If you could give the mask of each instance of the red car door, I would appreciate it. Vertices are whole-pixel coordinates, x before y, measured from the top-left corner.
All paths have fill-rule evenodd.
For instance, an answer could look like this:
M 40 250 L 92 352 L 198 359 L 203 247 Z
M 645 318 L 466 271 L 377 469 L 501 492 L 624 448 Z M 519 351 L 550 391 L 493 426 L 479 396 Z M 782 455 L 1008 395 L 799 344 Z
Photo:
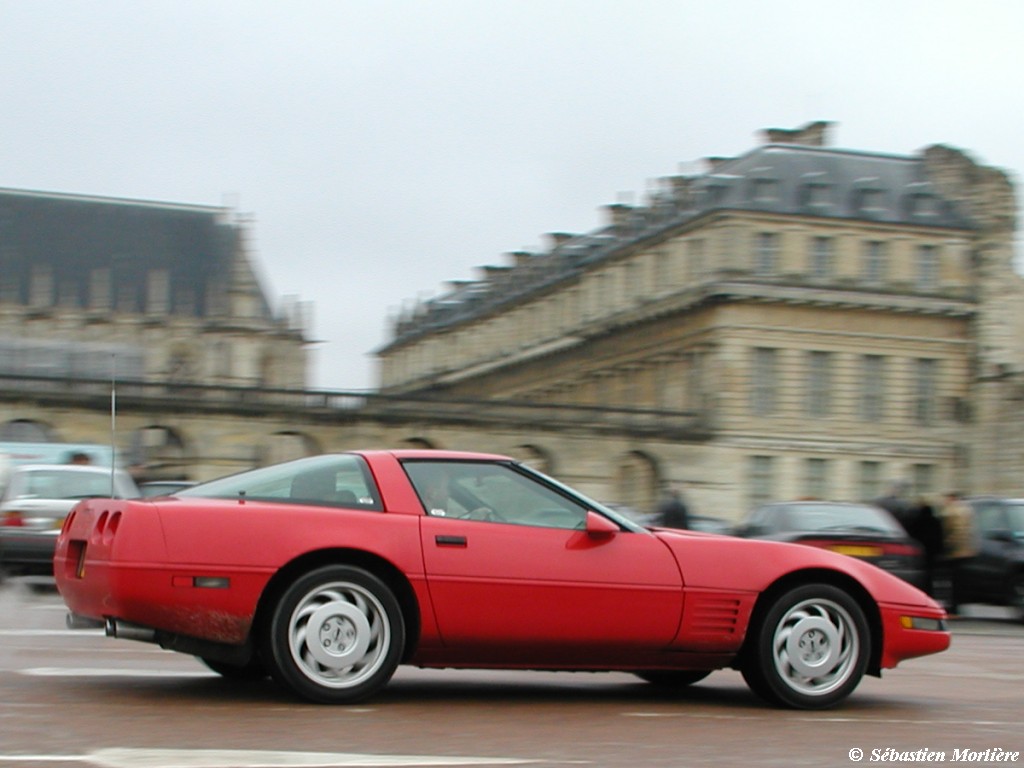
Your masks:
M 584 529 L 588 512 L 584 504 L 540 485 L 536 479 L 499 464 L 442 465 L 438 462 L 405 467 L 424 501 L 425 513 L 421 525 L 425 572 L 435 620 L 446 648 L 505 649 L 520 655 L 536 650 L 570 647 L 579 653 L 619 648 L 658 649 L 670 644 L 679 626 L 683 600 L 680 570 L 667 547 L 648 532 L 617 531 L 589 532 Z M 427 487 L 432 483 L 445 487 L 445 498 Z
M 426 577 L 438 627 L 445 646 L 487 646 L 548 647 L 553 646 L 662 648 L 675 637 L 682 609 L 682 588 L 678 567 L 668 549 L 651 534 L 624 532 L 593 538 L 583 531 L 427 516 L 423 519 L 422 531 Z

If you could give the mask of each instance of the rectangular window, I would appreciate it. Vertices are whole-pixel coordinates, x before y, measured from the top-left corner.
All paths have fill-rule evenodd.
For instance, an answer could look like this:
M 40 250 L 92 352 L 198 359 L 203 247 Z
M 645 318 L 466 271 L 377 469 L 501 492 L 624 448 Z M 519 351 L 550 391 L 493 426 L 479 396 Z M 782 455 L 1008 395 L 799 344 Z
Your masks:
M 834 276 L 833 238 L 817 236 L 812 238 L 810 260 L 810 275 L 816 279 L 828 279 Z
M 829 462 L 824 459 L 811 458 L 805 460 L 804 467 L 805 474 L 804 481 L 804 487 L 806 496 L 813 499 L 828 499 L 830 495 L 828 479 Z
M 769 348 L 754 348 L 750 385 L 751 401 L 751 410 L 754 415 L 762 416 L 771 415 L 777 408 L 777 350 Z
M 875 461 L 863 461 L 859 463 L 858 484 L 858 494 L 861 501 L 869 501 L 878 498 L 882 495 L 882 463 Z
M 690 267 L 690 279 L 694 282 L 698 282 L 702 279 L 705 269 L 705 259 L 704 257 L 705 243 L 703 239 L 689 241 Z
M 671 280 L 670 257 L 669 251 L 662 250 L 655 253 L 654 276 L 655 283 L 652 287 L 652 294 L 659 294 L 668 289 Z
M 167 314 L 170 302 L 170 276 L 167 269 L 153 269 L 147 275 L 147 301 L 146 312 L 152 314 Z
M 884 282 L 887 277 L 887 252 L 886 243 L 879 241 L 869 241 L 864 244 L 863 278 L 867 283 L 876 284 Z
M 916 259 L 916 275 L 915 284 L 916 290 L 923 292 L 934 292 L 939 286 L 939 270 L 938 247 L 931 245 L 922 245 L 917 248 Z
M 912 492 L 914 496 L 923 496 L 932 494 L 937 490 L 935 486 L 935 466 L 928 464 L 916 464 L 912 466 Z
M 53 305 L 54 282 L 52 269 L 47 266 L 37 265 L 32 267 L 30 289 L 30 305 L 36 307 L 48 307 Z
M 776 274 L 778 265 L 779 236 L 775 233 L 763 233 L 757 234 L 754 273 L 759 276 L 770 276 Z
M 823 417 L 829 415 L 831 409 L 832 373 L 833 354 L 828 352 L 813 351 L 808 354 L 807 368 L 806 397 L 806 411 L 808 416 L 817 417 Z
M 920 425 L 930 425 L 935 421 L 937 414 L 937 387 L 938 361 L 933 359 L 916 359 L 915 364 L 914 421 Z
M 878 355 L 863 355 L 862 360 L 860 411 L 862 420 L 872 422 L 880 421 L 884 418 L 885 406 L 886 368 L 886 357 Z
M 686 383 L 686 399 L 685 406 L 688 410 L 697 411 L 703 408 L 703 355 L 699 352 L 687 353 L 684 359 L 686 367 L 685 375 Z
M 776 499 L 774 486 L 775 462 L 774 457 L 768 456 L 750 456 L 748 462 L 748 508 L 752 509 L 775 500 Z

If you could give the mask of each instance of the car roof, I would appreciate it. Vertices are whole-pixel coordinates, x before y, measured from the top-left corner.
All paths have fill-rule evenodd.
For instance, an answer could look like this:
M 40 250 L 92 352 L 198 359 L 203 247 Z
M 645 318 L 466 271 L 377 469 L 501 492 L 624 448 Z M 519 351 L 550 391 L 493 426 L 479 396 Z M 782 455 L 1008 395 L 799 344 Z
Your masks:
M 510 457 L 497 454 L 452 450 L 439 449 L 407 448 L 408 449 L 368 450 L 352 451 L 354 453 L 368 457 L 376 455 L 390 455 L 399 460 L 452 460 L 475 461 L 513 461 Z
M 110 466 L 98 465 L 68 464 L 24 464 L 11 468 L 11 473 L 21 473 L 37 471 L 52 471 L 56 470 L 74 472 L 87 472 L 109 474 L 111 470 Z M 124 471 L 118 468 L 118 472 Z

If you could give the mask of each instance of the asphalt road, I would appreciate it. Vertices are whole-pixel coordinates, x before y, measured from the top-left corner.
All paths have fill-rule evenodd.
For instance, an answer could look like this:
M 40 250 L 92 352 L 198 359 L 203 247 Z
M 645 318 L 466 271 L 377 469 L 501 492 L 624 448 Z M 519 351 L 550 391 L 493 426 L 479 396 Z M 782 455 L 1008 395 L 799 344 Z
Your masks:
M 954 644 L 946 654 L 909 661 L 880 680 L 868 677 L 845 705 L 829 712 L 806 713 L 767 708 L 749 693 L 738 673 L 722 670 L 683 694 L 665 695 L 628 675 L 430 671 L 402 668 L 382 695 L 358 707 L 327 707 L 297 702 L 268 682 L 237 684 L 219 678 L 193 659 L 136 642 L 105 638 L 100 631 L 66 631 L 60 596 L 8 582 L 0 586 L 0 767 L 45 768 L 80 765 L 90 768 L 275 768 L 293 766 L 462 766 L 519 765 L 554 766 L 848 766 L 859 763 L 947 764 L 967 754 L 970 763 L 1024 763 L 1024 626 L 1015 615 L 988 608 L 954 622 Z

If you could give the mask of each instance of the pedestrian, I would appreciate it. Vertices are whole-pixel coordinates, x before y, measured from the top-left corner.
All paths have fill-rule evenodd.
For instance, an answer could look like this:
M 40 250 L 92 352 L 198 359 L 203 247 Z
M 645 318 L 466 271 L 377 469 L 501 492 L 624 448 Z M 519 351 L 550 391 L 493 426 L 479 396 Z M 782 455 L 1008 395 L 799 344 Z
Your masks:
M 931 596 L 936 597 L 936 581 L 937 571 L 944 555 L 944 534 L 942 524 L 935 511 L 935 505 L 927 498 L 921 497 L 915 505 L 916 509 L 911 516 L 911 530 L 908 534 L 920 544 L 923 553 L 924 581 L 923 588 Z
M 689 515 L 687 507 L 682 498 L 680 491 L 675 488 L 669 488 L 663 501 L 657 511 L 658 525 L 662 527 L 685 529 L 689 527 Z
M 909 483 L 905 480 L 896 480 L 891 485 L 886 495 L 876 499 L 874 503 L 890 512 L 910 535 L 913 525 L 913 516 L 916 511 L 908 497 Z
M 945 559 L 950 581 L 950 586 L 947 607 L 951 614 L 957 613 L 966 597 L 964 586 L 964 568 L 977 554 L 978 550 L 974 528 L 974 514 L 972 508 L 957 491 L 952 491 L 947 494 L 942 511 L 942 523 L 945 545 Z

